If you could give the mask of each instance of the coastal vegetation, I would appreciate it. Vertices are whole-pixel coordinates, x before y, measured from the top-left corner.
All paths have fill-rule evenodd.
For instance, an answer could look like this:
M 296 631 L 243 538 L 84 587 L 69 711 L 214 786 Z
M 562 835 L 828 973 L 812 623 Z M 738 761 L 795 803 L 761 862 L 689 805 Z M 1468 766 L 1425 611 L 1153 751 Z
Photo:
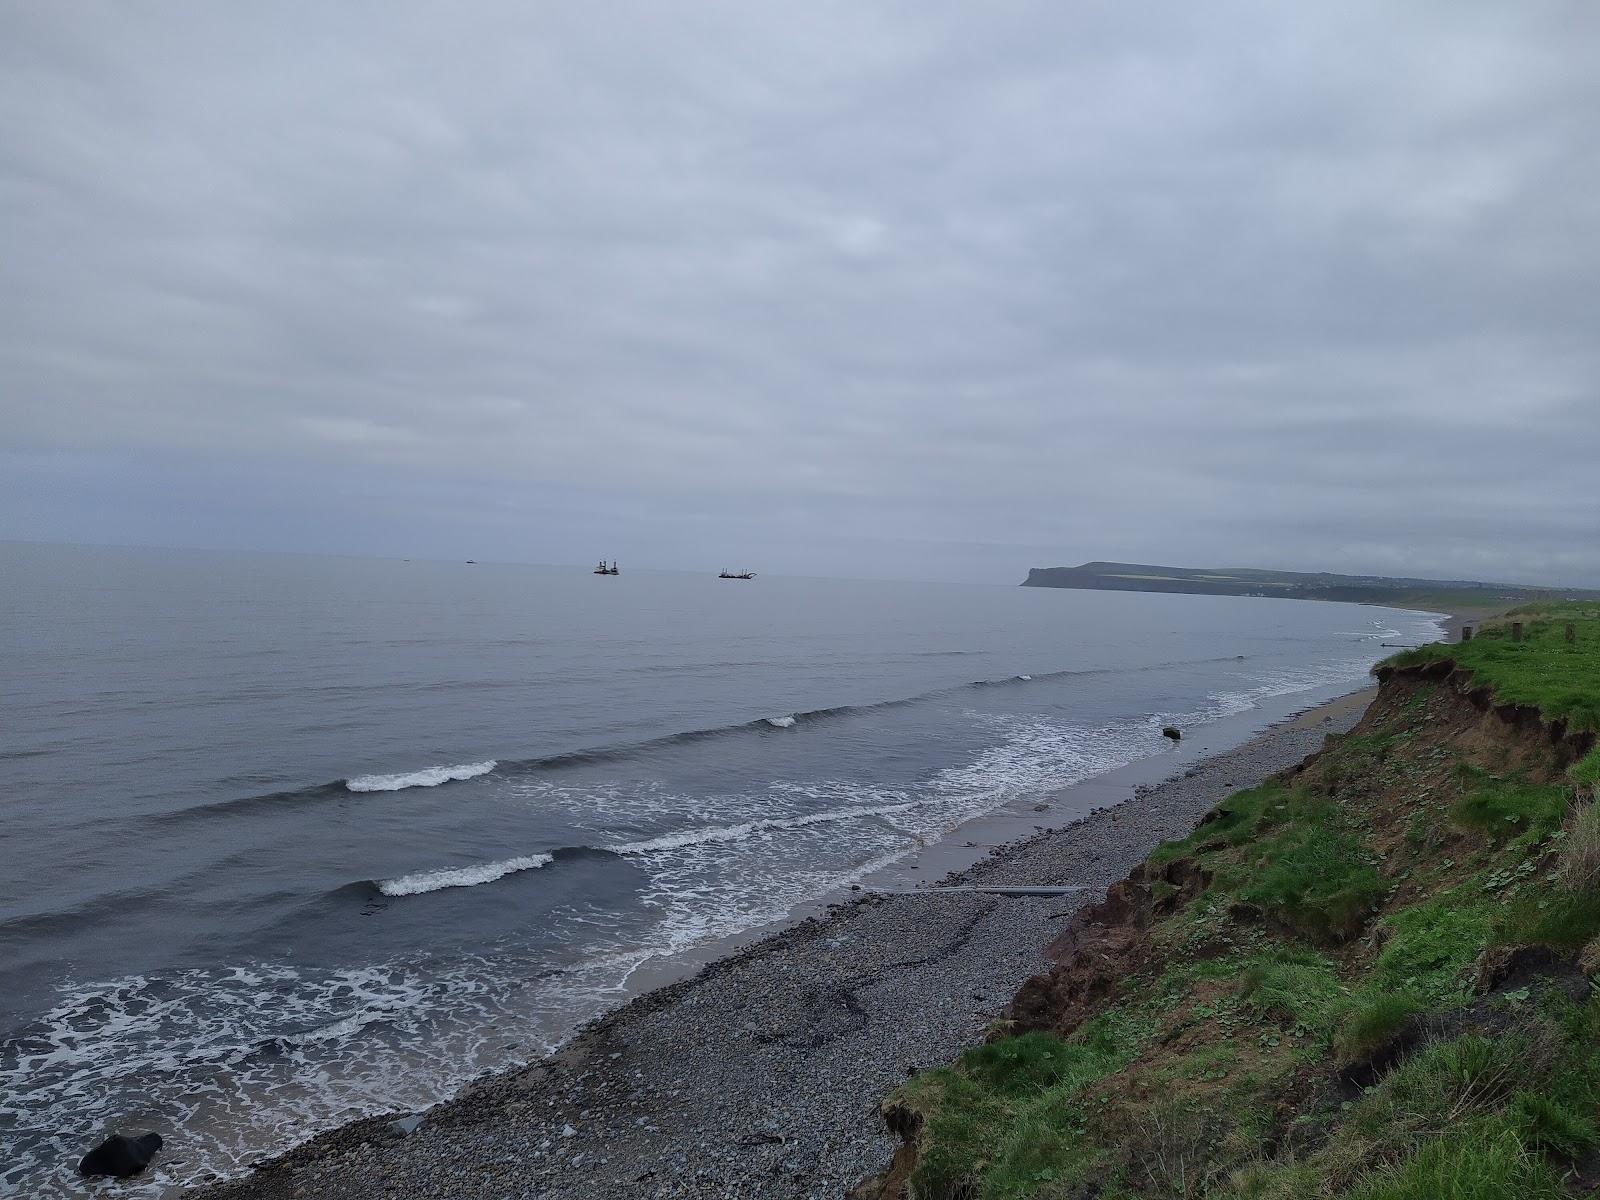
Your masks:
M 1110 562 L 1089 562 L 1073 567 L 1031 568 L 1022 586 L 1266 597 L 1367 603 L 1458 613 L 1499 612 L 1509 605 L 1529 601 L 1545 603 L 1563 596 L 1582 596 L 1591 606 L 1600 600 L 1600 592 L 1557 592 L 1542 588 L 1462 580 L 1433 580 L 1407 577 L 1355 576 L 1324 572 L 1300 572 L 1246 568 L 1193 568 Z
M 1226 799 L 1188 836 L 1160 847 L 1101 903 L 1081 912 L 1048 951 L 1056 965 L 1024 986 L 982 1047 L 909 1081 L 885 1102 L 884 1115 L 904 1142 L 889 1169 L 856 1192 L 876 1200 L 1090 1200 L 1299 1200 L 1309 1196 L 1363 1200 L 1504 1200 L 1593 1194 L 1600 1172 L 1600 816 L 1593 799 L 1600 768 L 1600 606 L 1579 603 L 1534 605 L 1483 627 L 1470 642 L 1413 649 L 1380 666 L 1381 691 L 1358 727 L 1294 770 Z

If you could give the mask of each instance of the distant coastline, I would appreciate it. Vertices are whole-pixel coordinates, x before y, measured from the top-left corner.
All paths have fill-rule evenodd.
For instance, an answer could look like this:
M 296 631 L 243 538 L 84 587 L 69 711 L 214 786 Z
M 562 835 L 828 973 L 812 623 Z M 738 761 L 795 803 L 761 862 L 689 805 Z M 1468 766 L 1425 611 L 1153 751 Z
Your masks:
M 1251 568 L 1190 568 L 1161 565 L 1095 561 L 1075 566 L 1031 568 L 1021 586 L 1279 598 L 1373 604 L 1469 616 L 1502 611 L 1508 606 L 1540 600 L 1600 598 L 1600 591 L 1551 588 L 1477 581 L 1347 575 L 1325 572 L 1298 572 Z

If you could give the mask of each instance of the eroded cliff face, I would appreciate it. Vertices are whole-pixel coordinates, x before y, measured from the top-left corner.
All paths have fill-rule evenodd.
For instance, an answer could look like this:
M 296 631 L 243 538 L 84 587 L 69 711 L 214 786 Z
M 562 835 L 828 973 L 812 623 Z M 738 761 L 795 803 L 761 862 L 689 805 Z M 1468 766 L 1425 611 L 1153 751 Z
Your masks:
M 1379 693 L 1355 729 L 1288 771 L 1217 806 L 1187 839 L 1160 847 L 1101 900 L 1080 910 L 1045 952 L 1053 965 L 1022 985 L 986 1044 L 953 1065 L 914 1079 L 885 1101 L 881 1114 L 902 1144 L 888 1168 L 850 1193 L 857 1200 L 1038 1195 L 1084 1197 L 1321 1195 L 1401 1165 L 1425 1141 L 1419 1133 L 1402 1147 L 1352 1129 L 1351 1107 L 1371 1106 L 1404 1064 L 1487 1031 L 1548 1042 L 1556 1033 L 1504 1021 L 1500 996 L 1516 1007 L 1546 988 L 1587 1003 L 1587 985 L 1573 987 L 1583 942 L 1600 931 L 1600 900 L 1570 928 L 1554 929 L 1547 913 L 1574 906 L 1562 888 L 1562 854 L 1587 789 L 1574 788 L 1567 771 L 1594 748 L 1595 738 L 1524 706 L 1501 704 L 1449 661 L 1381 672 Z M 1520 1138 L 1515 1120 L 1486 1101 L 1461 1113 Z M 1600 1038 L 1572 1053 L 1594 1055 L 1596 1096 L 1600 1098 Z M 1600 942 L 1587 957 L 1600 967 Z

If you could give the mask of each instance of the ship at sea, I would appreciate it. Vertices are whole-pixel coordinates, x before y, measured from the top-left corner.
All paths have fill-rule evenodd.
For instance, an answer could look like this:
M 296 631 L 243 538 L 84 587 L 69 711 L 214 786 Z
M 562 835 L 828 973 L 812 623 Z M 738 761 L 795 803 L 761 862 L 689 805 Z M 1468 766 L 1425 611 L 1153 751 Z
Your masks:
M 723 579 L 734 579 L 747 580 L 755 578 L 755 572 L 732 572 L 724 568 L 719 574 L 718 578 Z
M 602 559 L 594 569 L 592 573 L 598 575 L 619 575 L 620 573 L 617 563 L 614 561 L 608 566 L 606 561 Z

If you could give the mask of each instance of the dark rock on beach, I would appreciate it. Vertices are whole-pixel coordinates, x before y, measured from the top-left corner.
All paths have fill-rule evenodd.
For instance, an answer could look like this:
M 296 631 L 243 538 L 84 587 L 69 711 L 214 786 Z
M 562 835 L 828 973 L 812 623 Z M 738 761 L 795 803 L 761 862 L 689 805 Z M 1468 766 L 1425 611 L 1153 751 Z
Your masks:
M 83 1157 L 79 1164 L 79 1172 L 86 1176 L 107 1176 L 126 1178 L 140 1174 L 146 1169 L 163 1144 L 161 1137 L 152 1131 L 134 1139 L 117 1133 L 111 1135 Z

